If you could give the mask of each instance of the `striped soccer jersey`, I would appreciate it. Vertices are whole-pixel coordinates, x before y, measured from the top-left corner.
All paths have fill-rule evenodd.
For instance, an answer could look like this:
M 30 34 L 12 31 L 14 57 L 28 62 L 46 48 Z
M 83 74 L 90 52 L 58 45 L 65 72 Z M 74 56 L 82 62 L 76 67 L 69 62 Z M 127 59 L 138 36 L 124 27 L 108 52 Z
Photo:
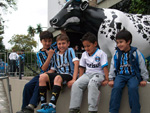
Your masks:
M 123 53 L 121 57 L 120 66 L 118 75 L 119 74 L 123 75 L 128 74 L 126 75 L 130 74 L 129 75 L 135 74 L 134 70 L 130 63 L 129 62 L 129 52 L 125 52 L 127 53 Z
M 73 49 L 72 48 L 68 48 L 65 52 L 65 53 L 61 55 L 60 56 L 59 51 L 55 54 L 54 54 L 53 58 L 54 58 L 53 66 L 54 67 L 50 68 L 57 71 L 57 73 L 66 74 L 73 75 L 74 71 L 74 63 L 73 62 L 79 59 L 75 56 L 75 53 Z
M 41 69 L 41 68 L 47 59 L 48 55 L 46 51 L 42 51 L 42 49 L 40 49 L 39 53 L 38 51 L 36 55 L 37 57 L 37 63 L 41 70 L 41 73 L 45 72 Z M 52 50 L 57 49 L 57 45 L 55 41 L 51 46 L 52 47 L 48 48 L 48 50 L 50 49 L 54 49 Z M 53 58 L 52 56 L 48 69 L 46 71 L 50 70 L 52 65 L 53 59 Z
M 82 53 L 82 56 L 80 60 L 80 65 L 81 67 L 85 67 L 86 69 L 86 73 L 99 73 L 103 75 L 104 75 L 103 67 L 108 66 L 107 55 L 107 54 L 103 52 L 103 51 L 98 48 L 97 48 L 94 54 L 90 56 L 89 55 L 86 51 Z

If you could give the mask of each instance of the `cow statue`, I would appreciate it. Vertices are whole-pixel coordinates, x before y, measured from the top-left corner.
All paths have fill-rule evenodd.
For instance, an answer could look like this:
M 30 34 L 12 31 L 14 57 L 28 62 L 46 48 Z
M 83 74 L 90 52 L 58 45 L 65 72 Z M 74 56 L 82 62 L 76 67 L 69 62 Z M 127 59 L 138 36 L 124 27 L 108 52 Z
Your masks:
M 115 40 L 116 33 L 123 29 L 126 29 L 131 32 L 133 37 L 132 42 L 132 46 L 136 46 L 144 55 L 146 57 L 150 56 L 150 15 L 134 14 L 130 14 L 122 12 L 118 10 L 112 9 L 96 8 L 89 5 L 87 1 L 82 2 L 81 0 L 69 0 L 64 6 L 58 14 L 53 18 L 50 21 L 51 26 L 56 29 L 69 28 L 76 25 L 80 25 L 81 29 L 83 29 L 89 31 L 89 28 L 98 35 L 98 43 L 101 49 L 106 52 L 109 57 L 113 55 L 115 50 L 116 45 Z

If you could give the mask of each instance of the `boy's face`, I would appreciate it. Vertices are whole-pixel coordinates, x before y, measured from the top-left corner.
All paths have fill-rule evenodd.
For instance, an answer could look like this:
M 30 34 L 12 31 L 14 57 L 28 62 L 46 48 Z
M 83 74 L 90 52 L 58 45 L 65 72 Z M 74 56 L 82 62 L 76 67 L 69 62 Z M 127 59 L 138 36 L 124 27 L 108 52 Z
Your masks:
M 82 42 L 84 47 L 85 51 L 87 51 L 90 56 L 93 55 L 96 50 L 97 42 L 93 43 L 90 42 L 85 40 L 85 41 Z
M 130 50 L 130 39 L 127 43 L 124 39 L 118 39 L 116 40 L 117 46 L 121 51 L 122 51 L 126 52 Z
M 52 39 L 42 39 L 41 42 L 43 46 L 43 49 L 47 49 L 51 46 L 52 42 Z
M 68 42 L 65 40 L 58 40 L 57 42 L 57 46 L 59 50 L 60 55 L 61 54 L 65 53 L 65 52 L 68 48 L 70 44 L 70 42 Z

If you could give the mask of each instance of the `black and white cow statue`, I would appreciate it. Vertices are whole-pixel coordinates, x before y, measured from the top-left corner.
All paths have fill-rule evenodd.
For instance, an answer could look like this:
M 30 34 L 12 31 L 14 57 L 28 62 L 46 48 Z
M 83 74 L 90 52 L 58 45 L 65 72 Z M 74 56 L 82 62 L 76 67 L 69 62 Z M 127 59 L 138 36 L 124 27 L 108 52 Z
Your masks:
M 82 24 L 81 28 L 84 29 L 88 29 L 90 26 L 90 29 L 96 32 L 98 36 L 98 42 L 101 49 L 106 52 L 108 56 L 110 56 L 114 54 L 115 48 L 116 47 L 115 38 L 116 33 L 120 31 L 122 29 L 126 29 L 132 33 L 133 38 L 132 42 L 132 46 L 136 46 L 144 55 L 146 57 L 150 56 L 150 15 L 134 14 L 130 14 L 122 12 L 118 10 L 112 9 L 97 8 L 90 6 L 89 6 L 88 2 L 84 1 L 83 3 L 81 0 L 69 0 L 64 6 L 58 14 L 53 18 L 50 21 L 51 26 L 56 29 L 59 28 L 59 29 L 64 28 L 68 28 L 75 25 Z

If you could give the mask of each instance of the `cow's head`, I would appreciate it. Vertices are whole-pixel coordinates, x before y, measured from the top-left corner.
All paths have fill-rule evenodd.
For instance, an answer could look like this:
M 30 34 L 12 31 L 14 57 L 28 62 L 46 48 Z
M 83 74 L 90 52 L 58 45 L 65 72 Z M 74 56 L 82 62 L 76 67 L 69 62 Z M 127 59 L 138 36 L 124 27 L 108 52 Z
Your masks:
M 86 9 L 88 7 L 88 3 L 87 2 L 83 2 L 80 0 L 71 0 L 67 2 L 61 10 L 55 17 L 50 20 L 50 24 L 53 28 L 58 29 L 66 28 L 66 29 L 71 27 L 68 26 L 75 26 L 80 24 L 82 16 L 82 11 Z

